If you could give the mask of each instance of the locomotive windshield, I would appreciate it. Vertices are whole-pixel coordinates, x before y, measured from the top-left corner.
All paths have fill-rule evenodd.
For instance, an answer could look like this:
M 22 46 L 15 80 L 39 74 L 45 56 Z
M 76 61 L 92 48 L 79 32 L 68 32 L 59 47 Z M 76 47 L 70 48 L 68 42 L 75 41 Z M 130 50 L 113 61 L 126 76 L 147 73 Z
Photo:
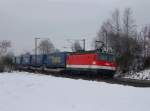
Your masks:
M 114 55 L 110 54 L 100 53 L 102 54 L 98 54 L 98 60 L 104 61 L 108 61 L 113 62 L 115 61 L 115 59 Z

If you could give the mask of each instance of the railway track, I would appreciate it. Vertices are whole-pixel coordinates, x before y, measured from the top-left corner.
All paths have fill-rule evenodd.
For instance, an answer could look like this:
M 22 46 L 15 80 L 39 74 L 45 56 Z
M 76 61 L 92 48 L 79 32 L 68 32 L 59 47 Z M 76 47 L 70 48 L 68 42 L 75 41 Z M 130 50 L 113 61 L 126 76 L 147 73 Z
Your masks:
M 150 81 L 140 80 L 129 79 L 117 77 L 111 77 L 113 78 L 108 77 L 104 77 L 96 75 L 86 74 L 78 74 L 70 73 L 66 73 L 60 72 L 62 73 L 58 72 L 60 73 L 56 72 L 52 71 L 53 72 L 49 71 L 48 72 L 46 71 L 36 71 L 28 70 L 28 72 L 36 73 L 34 72 L 46 75 L 52 75 L 50 76 L 60 77 L 74 79 L 79 79 L 91 81 L 103 82 L 111 84 L 117 84 L 126 86 L 141 87 L 150 87 Z

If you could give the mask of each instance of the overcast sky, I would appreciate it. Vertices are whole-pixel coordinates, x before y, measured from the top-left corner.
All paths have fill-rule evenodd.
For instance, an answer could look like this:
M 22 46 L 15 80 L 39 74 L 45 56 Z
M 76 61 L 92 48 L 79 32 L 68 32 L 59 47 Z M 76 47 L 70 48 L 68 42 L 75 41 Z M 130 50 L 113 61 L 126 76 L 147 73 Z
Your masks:
M 4 40 L 4 39 L 12 41 L 13 49 L 14 53 L 21 53 L 24 51 L 31 51 L 34 47 L 34 37 L 46 38 L 50 38 L 55 45 L 58 49 L 63 49 L 64 46 L 69 46 L 66 41 L 66 39 L 79 39 L 86 38 L 87 42 L 86 46 L 88 49 L 90 48 L 92 39 L 96 36 L 96 34 L 99 29 L 102 22 L 107 19 L 115 8 L 119 8 L 121 11 L 128 7 L 132 8 L 134 12 L 134 16 L 138 25 L 138 27 L 142 27 L 146 24 L 150 24 L 150 13 L 149 15 L 150 7 L 150 0 L 0 0 L 0 40 Z

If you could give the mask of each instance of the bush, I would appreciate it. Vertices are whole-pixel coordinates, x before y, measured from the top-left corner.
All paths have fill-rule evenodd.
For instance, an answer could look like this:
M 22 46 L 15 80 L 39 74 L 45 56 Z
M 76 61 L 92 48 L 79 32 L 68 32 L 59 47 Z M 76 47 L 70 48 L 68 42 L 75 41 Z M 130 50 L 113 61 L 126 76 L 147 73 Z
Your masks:
M 144 67 L 146 68 L 150 68 L 150 57 L 146 57 L 144 60 Z
M 12 71 L 13 67 L 13 65 L 12 56 L 10 55 L 6 55 L 0 58 L 0 72 L 4 72 L 5 71 L 9 72 Z

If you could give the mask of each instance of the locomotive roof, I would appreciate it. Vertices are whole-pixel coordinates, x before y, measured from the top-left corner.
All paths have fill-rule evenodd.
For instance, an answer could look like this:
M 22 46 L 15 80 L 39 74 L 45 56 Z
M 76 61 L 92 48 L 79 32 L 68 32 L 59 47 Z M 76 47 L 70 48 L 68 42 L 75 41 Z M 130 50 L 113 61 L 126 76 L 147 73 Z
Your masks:
M 72 52 L 69 54 L 86 54 L 97 53 L 101 54 L 99 53 L 104 54 L 112 54 L 113 56 L 113 53 L 111 52 L 99 50 L 87 50 L 89 51 L 84 51 Z

